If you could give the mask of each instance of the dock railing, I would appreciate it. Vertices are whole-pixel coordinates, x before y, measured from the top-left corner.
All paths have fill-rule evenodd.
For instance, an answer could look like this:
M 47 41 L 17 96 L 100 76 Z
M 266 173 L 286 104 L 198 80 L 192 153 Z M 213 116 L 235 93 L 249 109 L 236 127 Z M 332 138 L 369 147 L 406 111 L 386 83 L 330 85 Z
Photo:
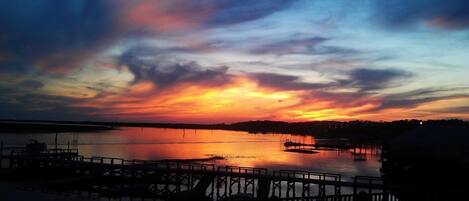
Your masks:
M 53 175 L 59 172 L 73 175 L 63 175 L 73 178 L 78 177 L 82 183 L 80 189 L 87 189 L 87 186 L 95 186 L 88 191 L 96 191 L 96 189 L 106 189 L 106 192 L 102 191 L 103 195 L 112 195 L 113 189 L 119 189 L 119 195 L 133 196 L 132 192 L 143 197 L 168 199 L 172 195 L 177 195 L 184 191 L 194 193 L 202 194 L 216 200 L 225 200 L 232 196 L 244 195 L 254 197 L 261 200 L 276 197 L 281 200 L 340 200 L 353 200 L 363 192 L 374 201 L 393 201 L 398 200 L 387 191 L 380 177 L 374 177 L 358 176 L 344 181 L 342 175 L 338 174 L 308 171 L 292 170 L 283 170 L 273 171 L 263 168 L 228 166 L 215 166 L 214 164 L 151 160 L 129 160 L 121 158 L 107 157 L 88 157 L 79 155 L 79 149 L 50 149 L 33 154 L 17 149 L 11 150 L 9 154 L 5 154 L 2 146 L 1 154 L 2 168 L 18 169 L 20 171 L 33 169 L 38 172 L 44 171 L 42 176 Z M 353 188 L 353 194 L 343 194 L 342 187 L 349 189 Z M 3 161 L 8 161 L 8 167 L 4 166 Z M 74 186 L 78 185 L 76 182 L 70 185 Z M 60 172 L 60 168 L 67 169 Z

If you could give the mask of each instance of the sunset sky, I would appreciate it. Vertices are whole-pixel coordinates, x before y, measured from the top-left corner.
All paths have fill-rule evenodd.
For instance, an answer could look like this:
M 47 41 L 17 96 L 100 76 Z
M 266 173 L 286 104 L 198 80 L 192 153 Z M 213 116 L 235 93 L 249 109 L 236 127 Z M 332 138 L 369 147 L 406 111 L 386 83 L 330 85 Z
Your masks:
M 442 119 L 451 118 L 469 119 L 469 2 L 465 0 L 217 0 L 107 0 L 0 0 L 0 119 L 86 120 L 165 122 L 214 123 L 264 119 L 290 121 L 333 120 L 347 121 L 352 120 Z

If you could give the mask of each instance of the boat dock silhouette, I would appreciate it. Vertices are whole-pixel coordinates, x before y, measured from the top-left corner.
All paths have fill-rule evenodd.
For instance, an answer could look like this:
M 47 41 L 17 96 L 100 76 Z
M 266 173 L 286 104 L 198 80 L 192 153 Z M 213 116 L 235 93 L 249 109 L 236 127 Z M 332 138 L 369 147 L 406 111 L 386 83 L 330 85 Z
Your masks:
M 264 168 L 239 167 L 231 166 L 216 166 L 212 164 L 143 160 L 128 160 L 120 158 L 96 157 L 87 157 L 80 155 L 78 149 L 33 149 L 29 147 L 10 150 L 7 154 L 3 149 L 0 157 L 1 173 L 3 179 L 30 181 L 39 185 L 30 185 L 29 189 L 38 189 L 42 191 L 63 192 L 71 192 L 96 198 L 122 199 L 180 200 L 304 200 L 398 200 L 389 193 L 380 178 L 376 177 L 357 176 L 346 180 L 339 174 L 292 170 L 286 170 L 270 171 Z M 346 188 L 350 193 L 343 193 Z

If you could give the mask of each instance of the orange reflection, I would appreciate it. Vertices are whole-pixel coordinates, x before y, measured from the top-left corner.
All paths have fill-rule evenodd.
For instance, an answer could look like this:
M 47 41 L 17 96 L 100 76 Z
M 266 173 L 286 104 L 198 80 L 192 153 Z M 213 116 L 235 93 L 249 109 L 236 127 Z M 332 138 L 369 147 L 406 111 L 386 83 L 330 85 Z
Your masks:
M 347 172 L 360 171 L 364 168 L 373 173 L 378 173 L 379 164 L 377 158 L 372 157 L 370 150 L 362 150 L 370 153 L 369 160 L 358 164 L 353 161 L 353 155 L 348 151 L 343 152 L 331 151 L 320 151 L 316 154 L 305 154 L 288 152 L 284 152 L 283 141 L 290 140 L 305 143 L 314 143 L 315 139 L 311 136 L 299 136 L 272 134 L 250 134 L 245 132 L 216 130 L 196 130 L 145 128 L 122 128 L 124 129 L 105 133 L 92 134 L 83 138 L 82 144 L 87 144 L 79 147 L 85 155 L 100 155 L 114 157 L 121 157 L 129 159 L 150 159 L 154 160 L 165 159 L 194 159 L 207 158 L 211 156 L 221 156 L 226 159 L 208 162 L 220 165 L 229 165 L 249 167 L 259 167 L 275 169 L 294 168 L 313 170 L 328 170 L 328 172 Z

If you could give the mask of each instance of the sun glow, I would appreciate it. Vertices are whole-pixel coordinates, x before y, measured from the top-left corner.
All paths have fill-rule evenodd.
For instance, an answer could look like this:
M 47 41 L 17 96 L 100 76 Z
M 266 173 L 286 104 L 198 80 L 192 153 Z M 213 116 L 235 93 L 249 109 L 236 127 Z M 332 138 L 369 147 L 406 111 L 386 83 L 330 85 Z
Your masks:
M 237 78 L 232 82 L 222 86 L 199 86 L 181 85 L 168 90 L 160 91 L 157 86 L 149 82 L 142 83 L 135 85 L 124 96 L 112 96 L 102 99 L 79 105 L 82 106 L 96 106 L 107 107 L 111 112 L 107 115 L 136 115 L 155 118 L 160 118 L 190 121 L 206 120 L 211 121 L 251 119 L 264 118 L 271 116 L 276 116 L 278 112 L 290 107 L 300 104 L 303 92 L 295 91 L 273 91 L 275 90 L 260 87 L 254 82 L 248 79 L 242 78 Z
M 111 95 L 82 102 L 76 107 L 97 107 L 102 108 L 107 112 L 96 111 L 95 115 L 100 115 L 106 118 L 117 119 L 148 120 L 156 121 L 206 123 L 212 123 L 233 122 L 247 120 L 260 120 L 267 119 L 289 121 L 334 120 L 373 119 L 390 119 L 397 115 L 412 111 L 397 108 L 378 115 L 373 114 L 373 110 L 380 106 L 380 99 L 350 100 L 346 102 L 337 102 L 336 100 L 314 95 L 308 91 L 300 90 L 286 90 L 264 87 L 248 77 L 237 76 L 227 83 L 219 85 L 200 85 L 182 84 L 169 88 L 160 88 L 150 81 L 129 85 L 129 89 L 125 93 L 117 95 Z

